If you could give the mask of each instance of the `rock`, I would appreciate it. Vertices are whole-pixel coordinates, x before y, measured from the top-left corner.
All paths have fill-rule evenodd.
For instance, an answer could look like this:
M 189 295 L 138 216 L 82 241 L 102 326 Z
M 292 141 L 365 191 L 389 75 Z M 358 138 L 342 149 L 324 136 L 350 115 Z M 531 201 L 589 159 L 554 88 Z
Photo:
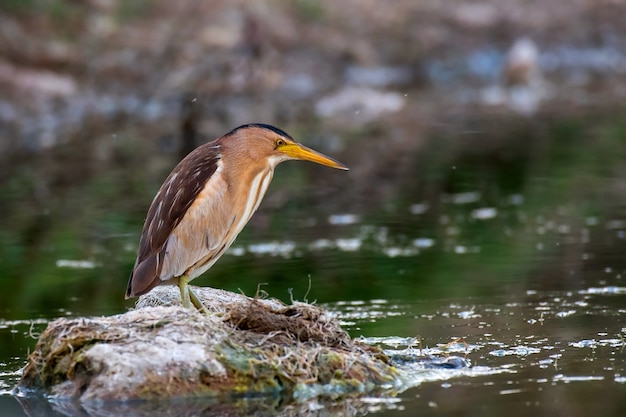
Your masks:
M 178 288 L 163 286 L 140 298 L 135 310 L 109 317 L 61 318 L 51 322 L 41 336 L 34 351 L 30 356 L 17 389 L 22 392 L 41 391 L 57 400 L 71 400 L 86 404 L 95 402 L 199 397 L 218 398 L 266 394 L 284 396 L 300 401 L 316 397 L 333 398 L 365 394 L 385 384 L 392 385 L 400 373 L 377 348 L 352 340 L 329 313 L 316 306 L 304 303 L 284 304 L 276 300 L 259 299 L 210 288 L 193 288 L 212 314 L 208 315 L 180 307 Z

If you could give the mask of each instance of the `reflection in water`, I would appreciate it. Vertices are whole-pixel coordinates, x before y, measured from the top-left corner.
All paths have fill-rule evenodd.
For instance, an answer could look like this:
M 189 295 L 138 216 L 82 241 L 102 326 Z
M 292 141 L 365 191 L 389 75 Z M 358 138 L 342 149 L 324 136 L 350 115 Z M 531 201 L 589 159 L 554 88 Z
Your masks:
M 60 259 L 56 261 L 56 266 L 59 268 L 87 269 L 92 269 L 96 267 L 96 265 L 93 261 L 85 260 L 76 260 Z

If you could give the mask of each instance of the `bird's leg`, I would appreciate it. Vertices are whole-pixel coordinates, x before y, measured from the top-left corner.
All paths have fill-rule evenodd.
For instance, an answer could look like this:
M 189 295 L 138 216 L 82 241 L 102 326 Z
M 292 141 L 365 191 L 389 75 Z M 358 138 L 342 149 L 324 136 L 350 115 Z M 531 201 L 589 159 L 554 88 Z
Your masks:
M 188 277 L 185 275 L 183 275 L 178 278 L 178 286 L 180 290 L 182 306 L 186 308 L 192 308 L 190 297 L 190 290 L 188 284 Z
M 191 289 L 188 284 L 189 280 L 187 276 L 184 275 L 178 278 L 178 284 L 181 294 L 181 299 L 183 307 L 192 309 L 192 303 L 201 313 L 209 315 L 209 312 L 206 308 L 202 302 L 197 296 Z
M 188 287 L 188 292 L 190 299 L 193 304 L 200 312 L 204 314 L 209 315 L 209 312 L 203 303 L 191 289 L 192 288 Z

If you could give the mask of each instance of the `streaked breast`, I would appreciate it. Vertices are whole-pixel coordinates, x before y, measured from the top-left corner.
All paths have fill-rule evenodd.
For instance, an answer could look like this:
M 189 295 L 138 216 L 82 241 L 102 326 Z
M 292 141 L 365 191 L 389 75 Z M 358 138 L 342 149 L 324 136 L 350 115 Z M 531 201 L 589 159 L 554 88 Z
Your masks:
M 217 170 L 207 183 L 172 234 L 168 241 L 161 280 L 167 280 L 186 273 L 190 280 L 200 275 L 212 266 L 231 245 L 259 206 L 268 188 L 273 176 L 273 169 L 264 169 L 258 172 L 249 180 L 245 180 L 233 187 L 228 187 L 228 181 L 223 172 L 222 161 L 219 161 Z

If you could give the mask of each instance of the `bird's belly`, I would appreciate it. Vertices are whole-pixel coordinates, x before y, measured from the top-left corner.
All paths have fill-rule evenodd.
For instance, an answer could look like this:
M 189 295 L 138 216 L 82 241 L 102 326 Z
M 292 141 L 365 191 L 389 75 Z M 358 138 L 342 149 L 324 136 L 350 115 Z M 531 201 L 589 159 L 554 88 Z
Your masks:
M 234 232 L 231 243 L 239 233 L 243 229 L 259 206 L 265 194 L 273 176 L 273 169 L 264 170 L 257 174 L 252 181 L 250 186 L 247 190 L 245 197 L 245 205 L 235 203 L 235 206 L 244 207 L 244 209 L 233 224 Z
M 187 236 L 178 243 L 184 243 L 187 254 L 194 253 L 192 257 L 185 262 L 180 262 L 179 266 L 182 270 L 178 274 L 185 274 L 191 280 L 203 274 L 226 252 L 257 209 L 267 189 L 272 178 L 272 170 L 259 172 L 253 179 L 246 195 L 231 205 L 227 210 L 223 209 L 224 205 L 215 204 L 215 201 L 206 199 L 205 203 L 196 207 L 187 214 L 191 217 L 195 217 L 194 221 L 186 222 L 198 226 L 190 230 L 179 231 Z M 223 228 L 208 227 L 210 225 L 221 224 Z M 237 207 L 241 210 L 231 210 Z

